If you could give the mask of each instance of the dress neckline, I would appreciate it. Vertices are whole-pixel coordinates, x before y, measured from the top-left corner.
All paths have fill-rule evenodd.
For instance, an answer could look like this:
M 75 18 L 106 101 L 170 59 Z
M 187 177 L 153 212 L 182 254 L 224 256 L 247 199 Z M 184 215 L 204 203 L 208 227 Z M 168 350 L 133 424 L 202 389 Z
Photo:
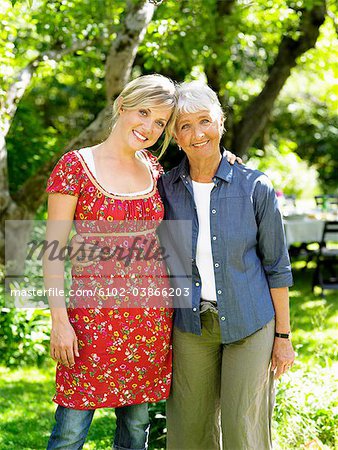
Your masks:
M 79 150 L 75 150 L 74 152 L 79 160 L 85 172 L 92 183 L 98 190 L 106 196 L 111 198 L 125 200 L 131 200 L 147 198 L 153 196 L 156 190 L 156 182 L 154 178 L 153 173 L 150 166 L 149 166 L 147 157 L 144 154 L 143 150 L 140 151 L 141 156 L 145 162 L 144 163 L 149 171 L 152 181 L 152 186 L 151 190 L 147 193 L 138 192 L 132 193 L 126 195 L 119 193 L 112 193 L 106 190 L 99 182 L 92 172 L 86 161 L 82 155 Z

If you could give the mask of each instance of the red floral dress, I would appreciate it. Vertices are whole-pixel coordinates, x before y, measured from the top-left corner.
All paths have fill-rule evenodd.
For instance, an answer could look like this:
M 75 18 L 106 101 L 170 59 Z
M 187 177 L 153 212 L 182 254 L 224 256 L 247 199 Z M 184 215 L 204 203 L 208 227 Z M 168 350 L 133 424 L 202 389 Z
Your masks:
M 57 365 L 55 402 L 65 407 L 77 409 L 92 409 L 104 407 L 114 407 L 159 401 L 168 397 L 171 383 L 172 357 L 171 341 L 172 313 L 165 296 L 170 287 L 164 262 L 161 258 L 140 258 L 135 257 L 130 259 L 113 257 L 97 261 L 87 266 L 72 266 L 72 293 L 69 300 L 68 311 L 69 318 L 78 338 L 80 356 L 75 358 L 74 368 Z M 92 174 L 81 154 L 77 150 L 64 154 L 55 167 L 48 181 L 47 193 L 59 193 L 77 196 L 78 200 L 74 219 L 77 232 L 92 239 L 93 237 L 107 248 L 121 249 L 130 246 L 132 239 L 139 251 L 146 250 L 147 244 L 151 243 L 151 251 L 155 252 L 160 249 L 155 227 L 163 218 L 163 205 L 155 184 L 163 169 L 150 152 L 142 151 L 142 155 L 153 177 L 153 189 L 147 194 L 132 197 L 114 195 L 104 190 Z

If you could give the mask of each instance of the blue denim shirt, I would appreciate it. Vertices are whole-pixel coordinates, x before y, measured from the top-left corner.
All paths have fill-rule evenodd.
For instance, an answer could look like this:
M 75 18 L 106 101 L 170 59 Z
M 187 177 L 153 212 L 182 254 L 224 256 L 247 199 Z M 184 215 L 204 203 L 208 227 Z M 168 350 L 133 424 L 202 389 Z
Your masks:
M 214 186 L 211 192 L 210 205 L 210 222 L 211 242 L 222 343 L 231 343 L 247 337 L 267 324 L 274 316 L 274 310 L 269 288 L 287 287 L 292 285 L 292 278 L 290 262 L 285 242 L 282 220 L 274 190 L 266 174 L 235 163 L 232 167 L 224 156 L 213 179 Z M 201 335 L 201 324 L 199 310 L 201 287 L 201 281 L 195 260 L 199 227 L 187 156 L 178 166 L 162 176 L 157 184 L 164 203 L 166 221 L 192 221 L 192 248 L 187 241 L 183 226 L 177 227 L 173 236 L 167 235 L 165 246 L 170 246 L 169 253 L 176 251 L 177 258 L 168 258 L 169 271 L 171 275 L 184 270 L 187 276 L 172 276 L 172 284 L 174 288 L 187 286 L 187 279 L 192 275 L 191 285 L 192 293 L 190 305 L 177 304 L 175 311 L 175 325 L 183 331 Z

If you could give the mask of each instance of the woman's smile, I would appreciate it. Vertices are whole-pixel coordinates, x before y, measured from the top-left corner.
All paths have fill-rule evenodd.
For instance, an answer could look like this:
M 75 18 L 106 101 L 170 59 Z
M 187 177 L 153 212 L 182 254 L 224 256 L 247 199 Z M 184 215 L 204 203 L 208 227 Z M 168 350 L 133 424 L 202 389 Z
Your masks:
M 199 148 L 204 146 L 209 143 L 209 140 L 204 140 L 204 141 L 197 143 L 192 144 L 193 147 L 197 147 Z
M 136 130 L 132 130 L 134 135 L 135 135 L 136 138 L 142 142 L 144 142 L 148 140 L 149 139 L 142 134 Z

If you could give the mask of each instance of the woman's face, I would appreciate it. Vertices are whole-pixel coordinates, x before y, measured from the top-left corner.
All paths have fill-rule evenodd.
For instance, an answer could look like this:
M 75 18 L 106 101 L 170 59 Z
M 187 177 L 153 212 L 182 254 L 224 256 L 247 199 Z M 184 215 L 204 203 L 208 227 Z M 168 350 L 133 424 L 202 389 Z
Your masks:
M 118 123 L 123 131 L 124 139 L 127 145 L 137 151 L 143 148 L 148 148 L 155 144 L 163 132 L 170 118 L 172 112 L 171 108 L 140 108 L 133 110 L 126 110 L 121 106 Z
M 182 148 L 189 158 L 195 159 L 199 157 L 210 157 L 214 155 L 219 157 L 219 146 L 221 137 L 222 119 L 214 112 L 207 110 L 203 110 L 193 113 L 180 113 L 176 122 L 174 137 L 177 143 Z

